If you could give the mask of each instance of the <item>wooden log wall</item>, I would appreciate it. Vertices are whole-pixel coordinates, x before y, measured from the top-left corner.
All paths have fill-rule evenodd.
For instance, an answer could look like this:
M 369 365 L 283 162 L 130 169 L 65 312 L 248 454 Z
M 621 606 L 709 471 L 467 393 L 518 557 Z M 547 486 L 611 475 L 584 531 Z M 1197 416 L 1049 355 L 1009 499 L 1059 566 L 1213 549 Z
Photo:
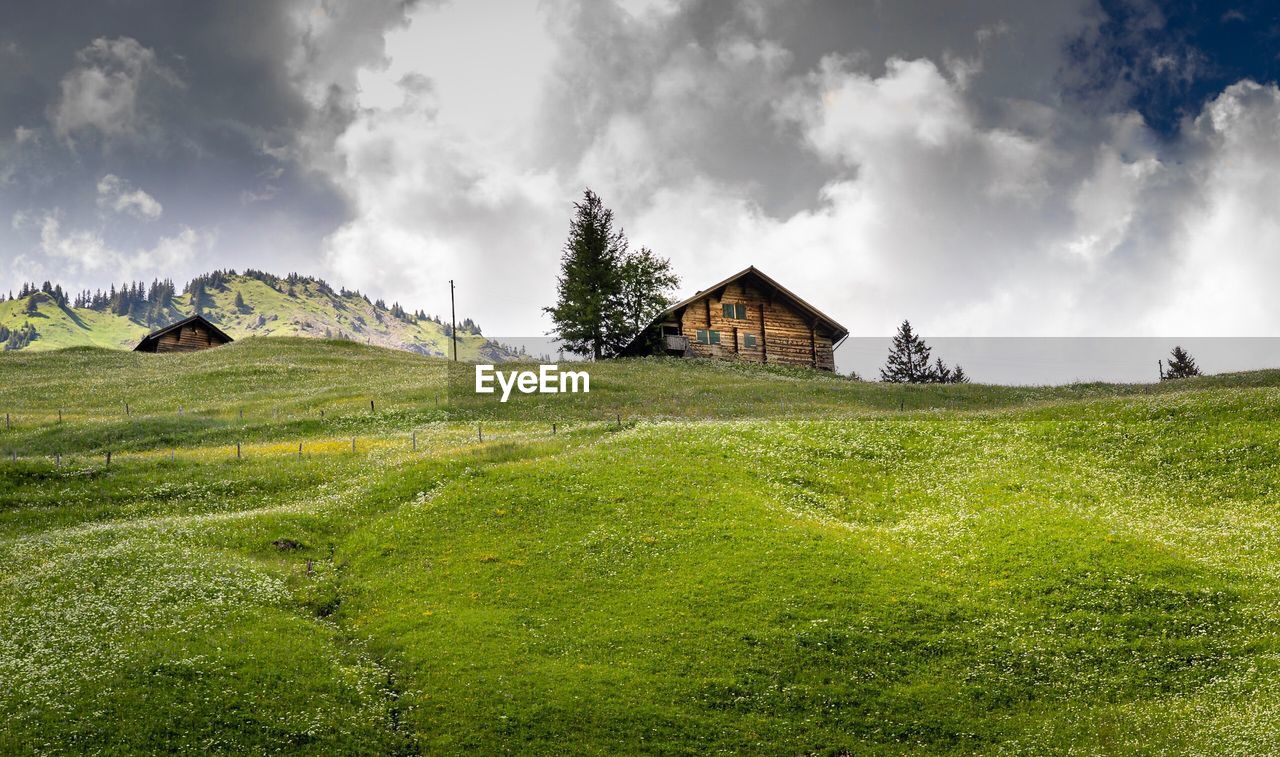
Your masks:
M 206 349 L 221 343 L 209 330 L 198 324 L 193 324 L 176 329 L 165 334 L 158 339 L 156 345 L 156 352 L 186 352 Z
M 690 350 L 694 356 L 808 366 L 833 371 L 835 367 L 831 334 L 804 312 L 792 306 L 789 300 L 748 280 L 741 279 L 726 285 L 722 291 L 708 291 L 702 301 L 691 303 L 684 310 L 680 325 L 682 334 L 690 339 Z M 719 330 L 721 343 L 716 346 L 696 342 L 697 330 Z M 746 319 L 726 318 L 722 308 L 727 303 L 746 305 Z M 746 335 L 756 336 L 756 347 L 746 347 Z

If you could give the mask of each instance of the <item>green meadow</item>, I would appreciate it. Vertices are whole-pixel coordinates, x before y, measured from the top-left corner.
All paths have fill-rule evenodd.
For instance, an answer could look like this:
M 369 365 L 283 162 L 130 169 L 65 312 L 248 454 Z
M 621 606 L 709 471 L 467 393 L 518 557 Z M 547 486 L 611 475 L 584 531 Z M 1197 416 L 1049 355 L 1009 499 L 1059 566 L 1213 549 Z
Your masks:
M 878 385 L 794 370 L 654 359 L 592 364 L 590 395 L 518 396 L 505 405 L 468 393 L 468 373 L 441 360 L 340 341 L 255 337 L 200 354 L 145 355 L 90 348 L 0 354 L 0 575 L 0 753 L 263 752 L 394 754 L 1274 753 L 1280 740 L 1280 372 L 1258 372 L 1148 385 L 1083 385 L 1049 388 Z

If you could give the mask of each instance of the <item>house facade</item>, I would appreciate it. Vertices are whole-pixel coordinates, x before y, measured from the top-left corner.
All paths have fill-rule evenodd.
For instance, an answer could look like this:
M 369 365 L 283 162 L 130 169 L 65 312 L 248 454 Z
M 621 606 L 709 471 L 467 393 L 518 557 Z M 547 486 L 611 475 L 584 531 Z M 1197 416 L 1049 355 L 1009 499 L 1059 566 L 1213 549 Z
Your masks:
M 848 330 L 757 269 L 752 266 L 672 306 L 662 313 L 623 351 L 624 356 L 660 354 L 803 366 L 835 371 L 834 348 L 849 334 Z

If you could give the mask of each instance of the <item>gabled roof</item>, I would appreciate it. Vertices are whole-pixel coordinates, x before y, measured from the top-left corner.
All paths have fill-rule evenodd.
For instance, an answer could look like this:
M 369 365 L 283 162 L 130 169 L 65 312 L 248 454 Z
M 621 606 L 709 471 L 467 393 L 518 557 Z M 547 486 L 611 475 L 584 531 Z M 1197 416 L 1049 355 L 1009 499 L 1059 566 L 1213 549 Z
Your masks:
M 197 324 L 203 325 L 214 335 L 228 343 L 234 341 L 231 337 L 217 327 L 203 316 L 197 314 L 178 321 L 153 332 L 144 337 L 135 348 L 135 352 L 147 345 L 156 341 L 165 334 L 188 325 Z
M 769 287 L 785 297 L 793 305 L 828 327 L 833 333 L 833 341 L 839 341 L 848 335 L 848 329 L 814 307 L 767 275 L 752 265 L 745 269 L 696 293 L 692 296 L 671 306 L 658 315 L 642 332 L 648 330 L 671 314 L 681 310 L 730 284 L 750 275 L 754 275 Z

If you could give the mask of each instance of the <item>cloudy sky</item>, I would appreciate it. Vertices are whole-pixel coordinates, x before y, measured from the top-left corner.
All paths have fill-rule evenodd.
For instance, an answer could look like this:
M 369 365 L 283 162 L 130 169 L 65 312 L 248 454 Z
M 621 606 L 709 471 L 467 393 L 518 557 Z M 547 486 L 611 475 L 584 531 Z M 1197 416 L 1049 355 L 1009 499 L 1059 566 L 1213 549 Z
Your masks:
M 298 271 L 429 311 L 445 311 L 450 277 L 459 282 L 459 308 L 495 335 L 541 334 L 573 200 L 589 185 L 614 208 L 632 241 L 673 259 L 688 293 L 753 263 L 863 335 L 887 334 L 903 316 L 936 335 L 1280 335 L 1280 119 L 1280 11 L 1268 0 L 1180 5 L 1132 0 L 932 2 L 916 0 L 538 0 L 193 2 L 44 0 L 0 9 L 0 290 L 47 277 L 73 289 L 168 275 L 178 280 L 217 267 Z

